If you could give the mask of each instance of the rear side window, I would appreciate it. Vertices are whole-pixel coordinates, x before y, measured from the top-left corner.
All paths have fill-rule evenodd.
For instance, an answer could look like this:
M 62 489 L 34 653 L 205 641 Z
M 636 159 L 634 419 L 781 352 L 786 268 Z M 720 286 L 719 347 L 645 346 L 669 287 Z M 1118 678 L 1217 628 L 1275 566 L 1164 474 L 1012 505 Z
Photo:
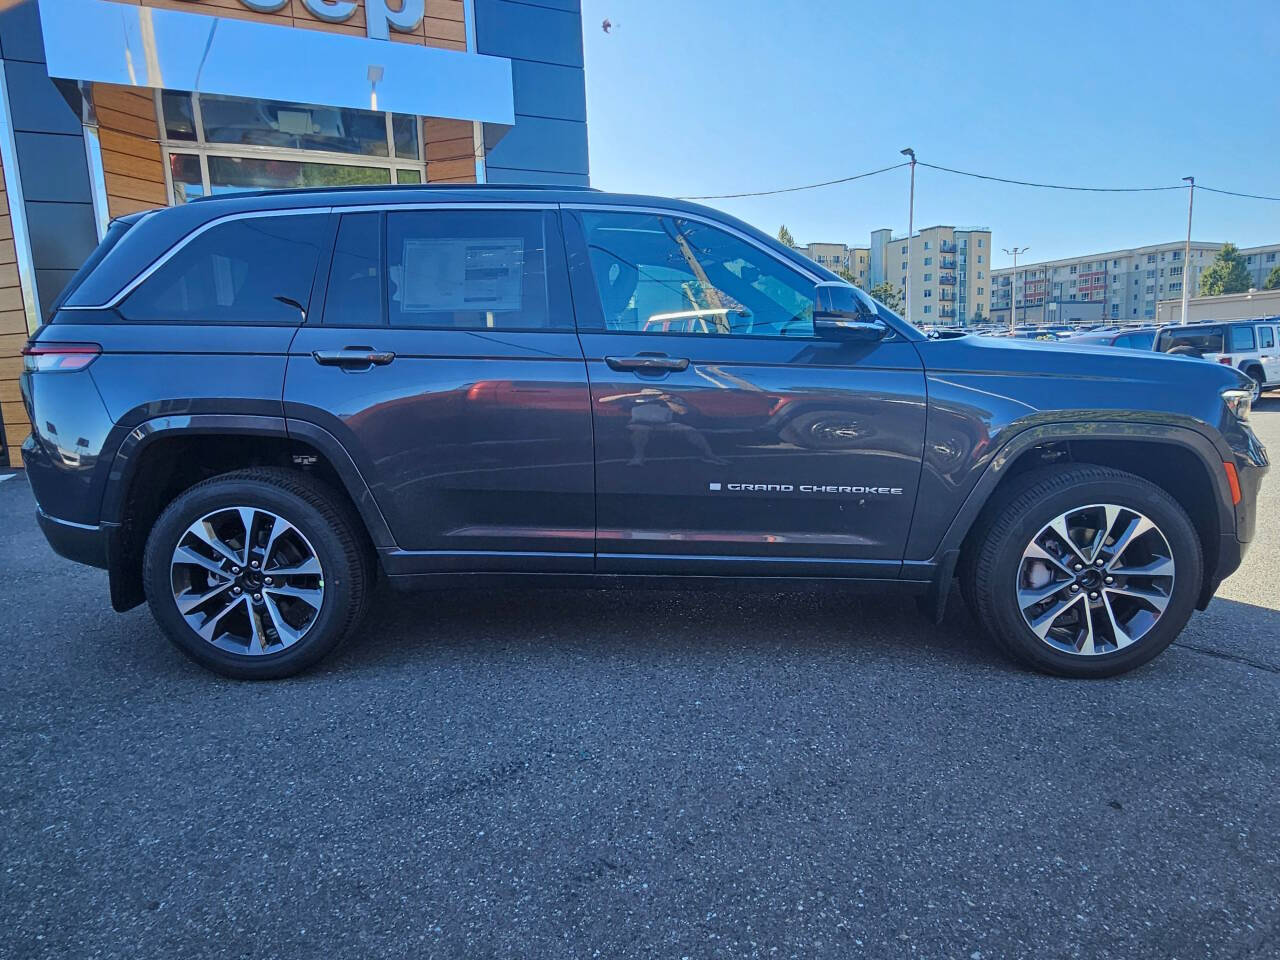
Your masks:
M 1234 352 L 1255 350 L 1256 346 L 1254 331 L 1252 327 L 1241 326 L 1230 328 L 1230 349 Z
M 1220 327 L 1174 327 L 1160 332 L 1156 347 L 1161 352 L 1200 353 L 1209 353 L 1216 354 L 1224 352 L 1224 329 Z
M 1270 349 L 1274 347 L 1274 337 L 1273 328 L 1267 327 L 1258 328 L 1261 349 Z
M 387 309 L 390 326 L 465 329 L 537 330 L 573 327 L 572 317 L 566 310 L 553 308 L 548 277 L 564 274 L 562 253 L 557 257 L 556 245 L 563 246 L 550 212 L 522 210 L 390 211 L 386 216 Z
M 381 266 L 381 214 L 374 212 L 343 215 L 340 221 L 330 271 L 324 311 L 324 323 L 343 326 L 379 325 L 383 322 L 382 296 L 384 288 Z
M 246 217 L 217 224 L 196 236 L 181 248 L 125 300 L 119 311 L 127 320 L 155 322 L 300 324 L 302 317 L 298 306 L 307 307 L 320 249 L 325 239 L 327 215 L 310 215 Z

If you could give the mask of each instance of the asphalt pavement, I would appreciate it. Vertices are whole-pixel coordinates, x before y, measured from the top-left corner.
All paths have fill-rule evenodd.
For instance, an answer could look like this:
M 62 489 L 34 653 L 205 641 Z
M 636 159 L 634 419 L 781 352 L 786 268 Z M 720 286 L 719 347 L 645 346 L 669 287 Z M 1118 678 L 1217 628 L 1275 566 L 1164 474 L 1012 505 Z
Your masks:
M 310 674 L 280 683 L 233 683 L 202 671 L 166 643 L 144 607 L 119 616 L 109 610 L 105 574 L 57 559 L 38 534 L 24 477 L 0 485 L 0 957 L 463 957 L 1263 958 L 1280 955 L 1280 585 L 1280 476 L 1265 485 L 1262 530 L 1245 564 L 1176 644 L 1149 666 L 1115 680 L 1084 682 L 1043 677 L 1009 664 L 989 649 L 958 598 L 936 629 L 899 597 L 855 598 L 828 593 L 513 592 L 381 595 L 361 638 Z M 1260 435 L 1280 451 L 1280 399 L 1264 400 L 1254 417 Z

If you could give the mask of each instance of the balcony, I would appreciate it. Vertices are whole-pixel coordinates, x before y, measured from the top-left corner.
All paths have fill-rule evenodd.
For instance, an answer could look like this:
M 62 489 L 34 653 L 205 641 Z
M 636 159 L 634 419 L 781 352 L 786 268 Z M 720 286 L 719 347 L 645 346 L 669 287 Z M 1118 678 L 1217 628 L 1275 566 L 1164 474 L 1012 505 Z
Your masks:
M 944 305 L 940 307 L 939 315 L 944 318 L 955 318 L 955 310 L 954 306 L 948 305 Z
M 940 267 L 943 269 L 947 269 L 952 270 L 956 269 L 957 264 L 955 259 L 943 257 L 940 261 Z
M 941 241 L 940 248 L 943 253 L 957 253 L 957 244 L 953 241 Z
M 951 301 L 955 299 L 955 291 L 943 288 L 939 290 L 939 299 L 946 301 Z
M 953 274 L 941 274 L 938 279 L 938 283 L 946 285 L 955 285 L 956 281 L 956 276 Z

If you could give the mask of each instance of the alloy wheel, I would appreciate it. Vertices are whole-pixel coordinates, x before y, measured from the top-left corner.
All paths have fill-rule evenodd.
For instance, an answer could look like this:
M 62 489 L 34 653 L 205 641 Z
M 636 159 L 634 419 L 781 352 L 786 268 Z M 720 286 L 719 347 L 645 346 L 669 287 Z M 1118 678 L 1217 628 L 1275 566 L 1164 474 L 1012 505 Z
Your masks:
M 1174 561 L 1168 540 L 1153 521 L 1135 509 L 1113 504 L 1093 504 L 1064 512 L 1044 526 L 1027 545 L 1019 564 L 1015 586 L 1017 605 L 1027 626 L 1045 643 L 1059 652 L 1083 656 L 1113 653 L 1140 641 L 1157 623 L 1170 602 L 1174 581 Z
M 301 640 L 315 623 L 324 600 L 324 574 L 316 551 L 297 527 L 275 513 L 259 508 L 235 505 L 210 512 L 192 523 L 178 540 L 171 559 L 171 580 L 174 602 L 189 626 L 209 644 L 231 653 L 254 656 L 278 653 Z

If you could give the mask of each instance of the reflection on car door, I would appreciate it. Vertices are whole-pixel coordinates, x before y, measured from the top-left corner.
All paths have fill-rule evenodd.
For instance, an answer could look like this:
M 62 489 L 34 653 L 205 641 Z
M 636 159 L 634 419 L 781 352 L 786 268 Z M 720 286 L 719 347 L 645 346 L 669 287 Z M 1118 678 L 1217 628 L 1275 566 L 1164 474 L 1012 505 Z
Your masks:
M 591 384 L 597 484 L 598 569 L 603 572 L 653 572 L 896 576 L 914 505 L 925 429 L 925 392 L 921 359 L 912 344 L 899 336 L 875 343 L 830 342 L 812 336 L 813 279 L 740 234 L 693 217 L 583 208 L 565 216 L 577 316 Z
M 304 325 L 292 345 L 285 394 L 287 417 L 316 424 L 338 438 L 358 465 L 400 549 L 388 567 L 399 572 L 466 569 L 589 572 L 593 564 L 594 502 L 590 407 L 585 366 L 574 330 L 558 218 L 555 210 L 503 209 L 433 210 L 345 213 L 338 229 L 321 322 Z

